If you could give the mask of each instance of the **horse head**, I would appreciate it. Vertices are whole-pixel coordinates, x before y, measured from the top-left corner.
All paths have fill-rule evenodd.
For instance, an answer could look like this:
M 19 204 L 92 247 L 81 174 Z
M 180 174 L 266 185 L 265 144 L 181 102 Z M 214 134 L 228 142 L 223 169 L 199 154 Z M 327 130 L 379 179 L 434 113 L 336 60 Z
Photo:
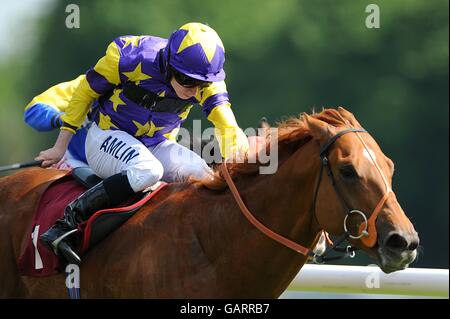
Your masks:
M 377 143 L 361 126 L 352 114 L 343 108 L 336 110 L 325 111 L 316 116 L 302 115 L 307 129 L 312 138 L 317 150 L 317 160 L 322 166 L 320 176 L 316 185 L 316 189 L 312 212 L 314 219 L 320 228 L 334 235 L 347 235 L 348 239 L 354 246 L 363 250 L 375 259 L 382 270 L 387 273 L 407 268 L 416 259 L 419 242 L 419 236 L 397 200 L 392 188 L 392 179 L 394 172 L 394 164 L 383 152 Z

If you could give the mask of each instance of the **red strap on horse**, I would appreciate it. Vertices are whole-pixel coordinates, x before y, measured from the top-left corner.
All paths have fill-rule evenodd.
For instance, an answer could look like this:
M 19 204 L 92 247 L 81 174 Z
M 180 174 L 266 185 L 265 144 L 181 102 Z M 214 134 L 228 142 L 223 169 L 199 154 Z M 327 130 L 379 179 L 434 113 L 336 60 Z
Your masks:
M 268 228 L 255 218 L 245 205 L 230 175 L 225 161 L 220 167 L 221 172 L 231 191 L 233 196 L 237 203 L 241 211 L 246 218 L 259 230 L 267 236 L 281 244 L 297 252 L 307 256 L 312 254 L 311 250 L 300 245 L 283 236 L 276 233 Z
M 375 223 L 379 213 L 380 213 L 385 203 L 391 194 L 395 194 L 391 191 L 387 191 L 382 198 L 378 203 L 376 207 L 368 220 L 367 230 L 368 234 L 368 236 L 364 237 L 361 238 L 361 242 L 366 246 L 370 248 L 374 246 L 377 240 L 377 232 Z M 360 230 L 359 228 L 360 233 L 363 229 L 365 225 L 360 225 Z

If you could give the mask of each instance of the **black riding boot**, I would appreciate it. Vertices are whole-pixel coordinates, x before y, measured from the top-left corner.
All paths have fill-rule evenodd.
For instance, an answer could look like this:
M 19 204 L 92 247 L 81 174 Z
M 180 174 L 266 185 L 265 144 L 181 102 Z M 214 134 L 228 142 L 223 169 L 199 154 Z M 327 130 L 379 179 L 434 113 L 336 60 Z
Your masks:
M 74 263 L 78 264 L 81 262 L 80 257 L 76 254 L 67 240 L 69 236 L 77 231 L 77 225 L 85 220 L 98 210 L 109 206 L 109 197 L 102 182 L 88 190 L 68 205 L 65 210 L 63 218 L 58 220 L 55 225 L 51 227 L 48 231 L 40 236 L 40 239 L 44 242 L 59 256 L 59 251 L 66 258 L 69 263 Z
M 71 246 L 68 240 L 69 236 L 77 231 L 77 227 L 81 222 L 85 221 L 97 211 L 120 203 L 130 197 L 134 192 L 129 185 L 127 177 L 125 173 L 122 173 L 111 176 L 88 190 L 67 206 L 63 218 L 58 220 L 49 230 L 40 236 L 40 239 L 49 247 L 53 250 L 56 255 L 61 255 L 66 259 L 68 263 L 77 264 L 81 264 L 81 259 Z

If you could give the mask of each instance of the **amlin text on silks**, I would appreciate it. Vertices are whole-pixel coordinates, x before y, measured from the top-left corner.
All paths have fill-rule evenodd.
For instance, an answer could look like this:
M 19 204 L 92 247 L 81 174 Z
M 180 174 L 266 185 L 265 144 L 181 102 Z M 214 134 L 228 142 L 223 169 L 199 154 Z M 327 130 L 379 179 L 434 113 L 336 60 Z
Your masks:
M 109 136 L 102 144 L 100 148 L 103 151 L 126 163 L 127 163 L 132 159 L 138 156 L 140 154 L 130 146 L 129 147 L 126 143 L 115 138 L 111 142 L 112 136 Z

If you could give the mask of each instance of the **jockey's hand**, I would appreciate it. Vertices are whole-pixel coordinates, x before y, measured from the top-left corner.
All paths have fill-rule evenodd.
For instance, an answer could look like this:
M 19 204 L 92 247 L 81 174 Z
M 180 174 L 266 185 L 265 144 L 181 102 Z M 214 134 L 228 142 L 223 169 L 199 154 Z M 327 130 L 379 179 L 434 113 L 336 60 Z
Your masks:
M 66 130 L 61 130 L 56 141 L 54 146 L 47 150 L 41 152 L 34 160 L 42 160 L 43 162 L 41 166 L 44 167 L 48 167 L 59 162 L 63 157 L 66 151 L 73 134 Z
M 227 161 L 231 162 L 235 162 L 242 163 L 246 159 L 251 160 L 256 159 L 258 155 L 261 151 L 265 150 L 266 144 L 266 140 L 264 137 L 256 136 L 248 136 L 248 148 L 240 148 L 235 150 L 227 160 Z
M 65 153 L 66 149 L 63 148 L 53 147 L 52 148 L 42 151 L 39 154 L 35 159 L 35 160 L 39 160 L 43 161 L 41 166 L 44 167 L 48 167 L 59 162 L 63 157 Z

